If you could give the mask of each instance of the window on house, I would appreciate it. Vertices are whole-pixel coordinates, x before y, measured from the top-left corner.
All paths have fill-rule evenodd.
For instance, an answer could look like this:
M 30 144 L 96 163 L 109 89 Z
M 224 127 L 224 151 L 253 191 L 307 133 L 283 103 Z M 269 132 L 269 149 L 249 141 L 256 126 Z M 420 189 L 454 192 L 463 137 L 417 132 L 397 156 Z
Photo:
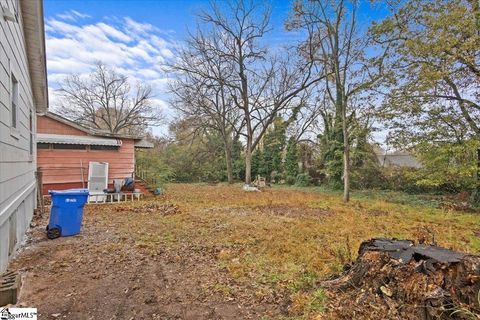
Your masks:
M 50 149 L 50 144 L 48 143 L 37 143 L 37 149 Z
M 11 107 L 12 105 L 11 112 L 11 127 L 16 128 L 17 128 L 18 114 L 18 82 L 14 75 L 12 73 L 11 76 Z
M 117 146 L 112 146 L 96 145 L 91 145 L 90 148 L 90 150 L 117 150 L 120 148 Z
M 34 140 L 33 142 L 34 137 L 33 118 L 33 112 L 34 111 L 30 110 L 29 117 L 29 153 L 32 157 L 33 153 L 34 145 L 33 146 Z
M 70 144 L 53 144 L 53 149 L 57 149 L 72 150 L 86 150 L 86 145 Z

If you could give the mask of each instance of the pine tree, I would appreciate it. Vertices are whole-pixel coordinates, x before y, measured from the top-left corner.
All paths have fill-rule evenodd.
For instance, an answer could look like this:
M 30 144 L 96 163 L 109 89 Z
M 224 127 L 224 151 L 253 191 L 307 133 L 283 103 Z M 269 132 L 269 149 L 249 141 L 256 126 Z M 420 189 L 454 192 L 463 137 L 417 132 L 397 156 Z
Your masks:
M 288 141 L 286 149 L 285 164 L 285 172 L 287 183 L 290 183 L 294 182 L 296 177 L 299 172 L 298 163 L 298 153 L 297 144 L 294 138 L 292 136 Z
M 279 173 L 282 172 L 282 153 L 285 147 L 287 123 L 281 117 L 277 117 L 274 121 L 272 126 L 265 135 L 263 141 L 264 148 L 263 149 L 263 172 L 267 179 L 271 180 L 273 172 Z
M 259 150 L 255 150 L 252 156 L 252 173 L 253 179 L 255 179 L 257 175 L 265 176 L 266 171 L 264 157 L 262 150 L 257 149 Z

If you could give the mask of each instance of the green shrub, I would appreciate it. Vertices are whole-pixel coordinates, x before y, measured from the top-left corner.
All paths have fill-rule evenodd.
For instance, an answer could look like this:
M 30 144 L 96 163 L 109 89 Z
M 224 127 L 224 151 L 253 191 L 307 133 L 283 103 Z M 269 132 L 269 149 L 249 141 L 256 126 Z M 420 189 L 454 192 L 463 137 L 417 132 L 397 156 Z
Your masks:
M 174 170 L 162 159 L 156 150 L 138 150 L 135 152 L 136 160 L 136 165 L 139 169 L 148 173 L 148 179 L 155 180 L 156 184 L 151 187 L 157 187 L 162 186 L 167 183 L 175 179 L 176 177 Z
M 311 178 L 308 173 L 300 173 L 302 174 L 298 174 L 296 177 L 295 185 L 300 187 L 304 187 L 312 185 L 311 184 Z
M 417 183 L 418 169 L 413 168 L 401 167 L 389 167 L 383 169 L 383 175 L 386 180 L 385 187 L 390 190 L 401 191 L 408 193 L 424 193 L 430 191 L 430 189 L 423 186 L 419 186 Z
M 294 185 L 296 182 L 296 178 L 295 176 L 287 175 L 285 179 L 286 184 L 290 185 Z
M 446 192 L 450 192 L 469 191 L 474 189 L 476 185 L 477 157 L 477 149 L 480 148 L 480 142 L 474 139 L 458 143 L 437 142 L 435 143 L 426 143 L 418 145 L 416 149 L 416 154 L 423 165 L 420 169 L 416 171 L 414 177 L 418 186 Z

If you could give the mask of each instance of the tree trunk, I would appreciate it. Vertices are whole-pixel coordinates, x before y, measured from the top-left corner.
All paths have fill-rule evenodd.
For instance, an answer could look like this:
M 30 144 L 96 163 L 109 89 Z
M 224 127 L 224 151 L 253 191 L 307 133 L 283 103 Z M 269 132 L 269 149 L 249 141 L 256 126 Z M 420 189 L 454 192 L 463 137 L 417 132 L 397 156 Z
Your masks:
M 246 153 L 245 156 L 245 184 L 250 185 L 252 181 L 251 176 L 252 155 L 252 138 L 249 136 L 247 139 Z
M 474 189 L 471 195 L 471 199 L 470 200 L 473 205 L 478 206 L 480 203 L 480 149 L 477 149 L 477 165 L 476 180 L 475 191 Z
M 252 156 L 253 136 L 253 132 L 251 122 L 251 120 L 248 108 L 248 97 L 244 95 L 244 106 L 246 124 L 247 136 L 247 142 L 245 156 L 245 184 L 250 185 L 252 181 L 251 173 L 252 165 Z
M 344 188 L 343 201 L 345 202 L 349 202 L 350 196 L 350 189 L 349 173 L 350 169 L 349 162 L 350 158 L 349 154 L 349 150 L 348 137 L 346 137 L 346 133 L 344 130 L 344 157 L 343 161 L 344 167 L 343 171 L 344 181 Z
M 477 149 L 477 162 L 476 179 L 476 190 L 480 195 L 480 149 Z
M 228 146 L 226 146 L 225 151 L 226 158 L 227 172 L 227 176 L 228 182 L 229 184 L 233 184 L 233 171 L 232 156 L 232 152 L 230 147 Z
M 350 196 L 350 183 L 349 179 L 350 167 L 350 156 L 349 152 L 350 150 L 349 146 L 349 142 L 346 112 L 346 103 L 343 103 L 342 110 L 342 124 L 343 142 L 344 146 L 343 167 L 343 177 L 344 187 L 343 202 L 349 202 Z

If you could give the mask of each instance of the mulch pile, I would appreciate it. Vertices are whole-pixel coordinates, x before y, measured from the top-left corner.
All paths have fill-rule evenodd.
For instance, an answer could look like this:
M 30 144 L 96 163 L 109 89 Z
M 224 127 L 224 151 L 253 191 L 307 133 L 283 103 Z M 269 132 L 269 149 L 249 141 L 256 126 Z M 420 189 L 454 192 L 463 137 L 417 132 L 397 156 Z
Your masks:
M 416 245 L 411 241 L 407 240 L 373 239 L 361 244 L 357 260 L 351 266 L 346 266 L 346 270 L 342 276 L 337 279 L 323 282 L 322 285 L 326 290 L 329 299 L 326 318 L 365 319 L 478 319 L 480 312 L 480 256 L 468 255 L 439 247 L 420 244 Z

